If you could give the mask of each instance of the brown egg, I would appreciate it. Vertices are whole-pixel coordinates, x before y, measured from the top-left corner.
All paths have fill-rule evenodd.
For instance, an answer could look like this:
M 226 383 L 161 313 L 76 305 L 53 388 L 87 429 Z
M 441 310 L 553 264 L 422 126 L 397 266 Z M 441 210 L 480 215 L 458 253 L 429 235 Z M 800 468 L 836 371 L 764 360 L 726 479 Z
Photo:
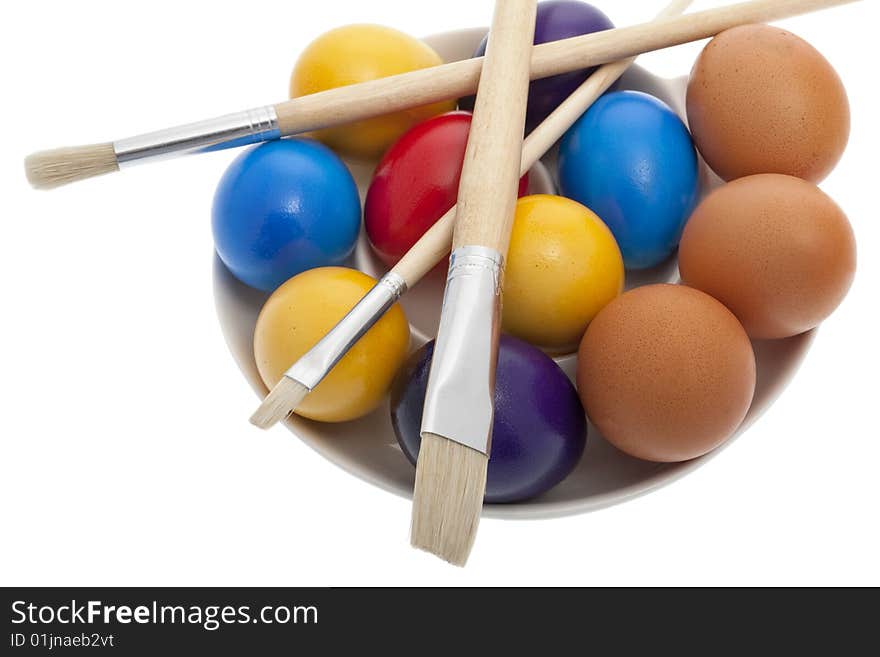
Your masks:
M 856 247 L 852 229 L 844 213 L 831 199 L 813 184 L 793 177 L 776 174 L 763 174 L 738 179 L 715 190 L 697 207 L 685 228 L 679 250 L 679 268 L 683 282 L 709 294 L 725 304 L 737 317 L 752 338 L 781 338 L 801 333 L 815 327 L 835 310 L 845 296 L 853 280 L 856 264 Z
M 724 31 L 709 42 L 695 63 L 687 89 L 687 114 L 694 141 L 707 164 L 721 177 L 727 180 L 758 173 L 783 173 L 818 182 L 833 169 L 845 149 L 850 129 L 850 115 L 846 92 L 838 75 L 825 58 L 804 40 L 784 30 L 764 25 L 746 25 Z
M 649 461 L 672 462 L 687 460 L 709 452 L 730 437 L 748 412 L 755 386 L 755 360 L 750 341 L 738 320 L 719 302 L 701 291 L 681 285 L 660 284 L 635 288 L 612 301 L 593 320 L 583 338 L 578 355 L 577 387 L 589 418 L 607 440 L 626 453 Z

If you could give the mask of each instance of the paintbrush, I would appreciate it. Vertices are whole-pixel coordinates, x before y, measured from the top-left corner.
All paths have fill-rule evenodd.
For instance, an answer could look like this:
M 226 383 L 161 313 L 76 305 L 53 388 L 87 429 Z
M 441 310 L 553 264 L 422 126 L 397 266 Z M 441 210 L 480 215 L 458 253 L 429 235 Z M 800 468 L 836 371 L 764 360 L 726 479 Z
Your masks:
M 439 329 L 428 380 L 421 429 L 421 445 L 417 461 L 412 514 L 411 543 L 454 564 L 464 565 L 475 537 L 484 497 L 493 417 L 494 383 L 500 324 L 500 299 L 504 260 L 509 244 L 517 195 L 529 78 L 529 62 L 536 17 L 536 0 L 497 0 L 462 168 L 452 247 Z
M 293 365 L 270 392 L 250 419 L 253 424 L 265 430 L 290 414 L 344 355 L 407 290 L 411 288 L 449 252 L 456 213 L 455 205 L 429 229 L 411 249 L 333 329 Z M 523 143 L 520 174 L 526 173 L 601 94 L 609 88 L 633 62 L 633 58 L 601 66 L 527 137 Z M 683 13 L 693 0 L 675 0 L 658 15 L 657 20 Z
M 51 188 L 119 170 L 134 164 L 182 154 L 243 145 L 311 131 L 471 94 L 477 89 L 483 58 L 475 58 L 329 90 L 271 105 L 116 141 L 40 152 L 25 158 L 27 179 L 37 188 Z M 539 45 L 532 48 L 531 78 L 535 79 L 627 58 L 646 52 L 713 36 L 726 29 L 742 24 L 771 21 L 857 0 L 752 0 L 741 3 L 644 24 L 604 31 Z

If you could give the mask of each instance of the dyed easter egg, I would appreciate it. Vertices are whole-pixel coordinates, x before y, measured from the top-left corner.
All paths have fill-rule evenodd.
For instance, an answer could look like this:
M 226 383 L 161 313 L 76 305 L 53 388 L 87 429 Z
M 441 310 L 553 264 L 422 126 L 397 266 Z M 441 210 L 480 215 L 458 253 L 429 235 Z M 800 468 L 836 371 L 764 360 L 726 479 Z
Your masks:
M 367 193 L 364 208 L 364 222 L 367 235 L 375 252 L 386 265 L 393 266 L 418 240 L 422 235 L 456 203 L 461 172 L 472 116 L 466 112 L 451 112 L 422 121 L 406 132 L 384 155 L 377 167 Z M 525 193 L 528 183 L 527 175 L 520 180 L 520 195 Z
M 852 229 L 846 216 L 836 203 L 812 183 L 790 176 L 778 174 L 761 174 L 737 179 L 715 190 L 700 203 L 685 228 L 679 252 L 679 268 L 684 282 L 708 293 L 723 303 L 739 318 L 749 335 L 755 338 L 784 338 L 812 329 L 829 316 L 844 298 L 852 282 L 856 266 L 856 246 Z
M 605 14 L 590 4 L 577 0 L 548 0 L 537 4 L 537 11 L 534 44 L 540 44 L 610 29 L 615 27 Z M 526 123 L 526 131 L 530 132 L 539 124 L 577 88 L 584 82 L 596 68 L 592 67 L 549 77 L 531 82 L 529 90 Z M 482 57 L 485 53 L 488 40 L 488 35 L 482 40 L 473 57 Z M 461 99 L 459 106 L 463 109 L 473 110 L 474 96 Z
M 360 271 L 339 267 L 324 267 L 306 271 L 288 280 L 269 297 L 258 316 L 254 336 L 254 356 L 259 373 L 266 386 L 271 389 L 293 363 L 320 340 L 375 284 L 375 280 Z M 406 358 L 409 342 L 409 325 L 402 309 L 396 303 L 348 352 L 296 409 L 297 414 L 310 419 L 326 422 L 338 422 L 356 419 L 370 412 L 381 402 L 397 371 Z
M 562 194 L 585 205 L 595 212 L 610 228 L 621 250 L 627 268 L 638 269 L 655 266 L 671 255 L 678 244 L 684 225 L 697 200 L 699 191 L 697 156 L 688 131 L 681 119 L 663 102 L 647 94 L 630 90 L 605 94 L 567 131 L 561 142 L 559 156 L 559 175 Z
M 311 268 L 342 263 L 353 251 L 360 226 L 360 202 L 356 185 L 346 166 L 333 152 L 315 141 L 302 139 L 286 139 L 268 142 L 247 151 L 234 160 L 221 179 L 214 197 L 212 212 L 212 227 L 216 251 L 228 269 L 245 284 L 264 291 L 271 291 L 290 277 Z
M 575 350 L 588 324 L 599 311 L 622 292 L 624 281 L 624 266 L 620 251 L 609 229 L 592 211 L 575 201 L 560 196 L 532 195 L 518 200 L 508 254 L 503 287 L 503 330 L 552 353 L 563 353 Z
M 561 482 L 576 466 L 584 450 L 587 428 L 584 413 L 574 387 L 556 363 L 541 351 L 513 337 L 501 335 L 496 374 L 494 423 L 485 499 L 487 503 L 516 502 L 542 494 Z M 395 381 L 391 394 L 391 420 L 399 443 L 406 457 L 415 465 L 419 451 L 421 419 L 434 344 L 433 340 L 411 356 Z
M 722 32 L 708 43 L 693 66 L 687 90 L 687 114 L 694 140 L 707 163 L 724 180 L 760 173 L 781 173 L 819 182 L 832 170 L 846 147 L 850 129 L 850 111 L 845 89 L 837 73 L 825 58 L 809 44 L 790 32 L 772 26 L 755 24 L 736 27 Z
M 752 346 L 741 324 L 725 306 L 705 293 L 684 285 L 646 285 L 626 292 L 604 308 L 588 327 L 578 352 L 577 387 L 590 420 L 608 441 L 631 456 L 655 462 L 678 462 L 706 454 L 729 438 L 745 418 L 755 391 L 756 371 Z
M 394 29 L 377 25 L 358 24 L 341 27 L 327 32 L 310 43 L 300 56 L 293 70 L 290 83 L 290 96 L 294 98 L 330 89 L 439 65 L 444 63 L 440 56 L 424 42 Z M 318 138 L 342 154 L 363 158 L 377 158 L 406 130 L 425 118 L 454 109 L 455 101 L 443 101 L 315 132 Z

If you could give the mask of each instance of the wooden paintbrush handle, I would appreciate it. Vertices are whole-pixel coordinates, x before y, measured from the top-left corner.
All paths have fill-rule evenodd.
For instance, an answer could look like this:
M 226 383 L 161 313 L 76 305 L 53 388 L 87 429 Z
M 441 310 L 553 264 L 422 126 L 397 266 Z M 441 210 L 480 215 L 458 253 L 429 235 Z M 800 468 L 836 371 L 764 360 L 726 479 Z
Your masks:
M 496 4 L 496 12 L 484 62 L 463 164 L 458 196 L 457 216 L 453 238 L 453 249 L 467 245 L 485 246 L 506 254 L 516 201 L 529 81 L 529 68 L 536 17 L 536 0 L 499 0 Z
M 752 0 L 736 4 L 689 14 L 675 18 L 605 31 L 539 45 L 532 48 L 531 79 L 539 78 L 631 57 L 642 53 L 709 37 L 736 25 L 776 20 L 858 0 Z M 483 58 L 475 58 L 333 89 L 275 104 L 280 131 L 284 135 L 297 134 L 470 94 L 476 90 L 483 63 Z
M 408 288 L 412 288 L 424 276 L 444 257 L 449 253 L 456 216 L 457 206 L 453 207 L 434 223 L 397 263 L 393 266 L 392 271 L 402 277 Z

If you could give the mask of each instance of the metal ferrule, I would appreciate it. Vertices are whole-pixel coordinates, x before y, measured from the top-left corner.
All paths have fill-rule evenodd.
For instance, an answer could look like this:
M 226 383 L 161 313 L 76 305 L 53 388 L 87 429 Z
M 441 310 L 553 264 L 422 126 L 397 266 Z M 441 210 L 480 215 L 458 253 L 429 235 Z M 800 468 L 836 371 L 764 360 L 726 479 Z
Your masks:
M 311 391 L 360 338 L 368 331 L 401 296 L 406 290 L 406 282 L 402 277 L 392 271 L 385 274 L 377 283 L 352 309 L 344 318 L 313 347 L 296 362 L 284 375 L 307 387 Z
M 280 132 L 275 108 L 271 105 L 141 135 L 116 141 L 113 145 L 120 168 L 145 161 L 167 158 L 183 154 L 230 148 L 280 138 Z
M 420 432 L 439 435 L 489 455 L 493 417 L 493 401 L 500 322 L 500 303 L 503 256 L 494 249 L 477 246 L 464 246 L 453 251 L 444 295 L 441 320 L 430 371 Z

